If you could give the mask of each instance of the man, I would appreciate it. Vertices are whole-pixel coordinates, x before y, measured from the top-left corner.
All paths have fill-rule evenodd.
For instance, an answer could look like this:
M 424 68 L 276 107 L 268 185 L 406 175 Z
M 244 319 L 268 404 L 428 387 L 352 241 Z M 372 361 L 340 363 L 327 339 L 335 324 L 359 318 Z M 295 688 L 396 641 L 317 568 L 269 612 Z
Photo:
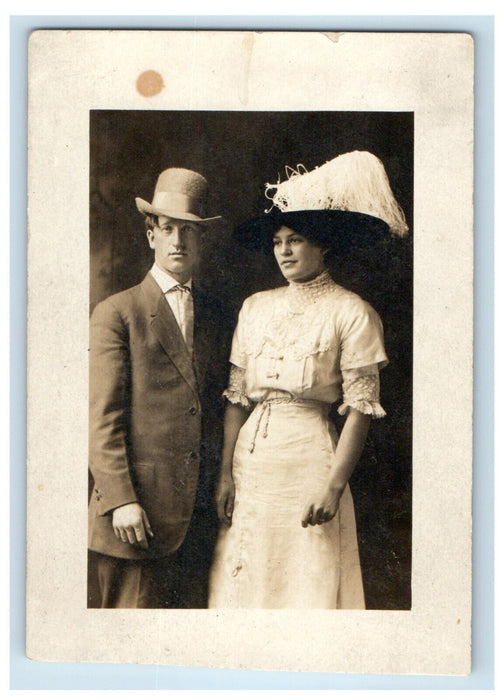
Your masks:
M 230 321 L 218 303 L 193 286 L 192 277 L 200 258 L 202 232 L 208 223 L 221 217 L 206 218 L 204 209 L 208 193 L 207 180 L 196 172 L 172 167 L 159 175 L 152 203 L 136 198 L 137 209 L 145 215 L 148 243 L 154 251 L 154 265 L 140 284 L 110 297 L 96 306 L 90 325 L 90 468 L 94 481 L 89 512 L 89 549 L 95 553 L 102 607 L 141 608 L 176 607 L 204 607 L 206 578 L 210 562 L 215 521 L 211 514 L 213 479 L 220 449 L 221 393 L 225 386 Z

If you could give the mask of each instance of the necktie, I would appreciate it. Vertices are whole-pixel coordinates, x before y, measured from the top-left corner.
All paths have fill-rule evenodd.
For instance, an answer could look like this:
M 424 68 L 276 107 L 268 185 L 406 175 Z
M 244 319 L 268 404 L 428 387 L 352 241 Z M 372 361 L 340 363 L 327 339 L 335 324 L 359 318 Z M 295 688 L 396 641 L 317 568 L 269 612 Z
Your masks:
M 177 285 L 172 289 L 176 292 L 180 311 L 180 328 L 190 354 L 193 354 L 194 317 L 193 297 L 190 288 L 184 285 Z

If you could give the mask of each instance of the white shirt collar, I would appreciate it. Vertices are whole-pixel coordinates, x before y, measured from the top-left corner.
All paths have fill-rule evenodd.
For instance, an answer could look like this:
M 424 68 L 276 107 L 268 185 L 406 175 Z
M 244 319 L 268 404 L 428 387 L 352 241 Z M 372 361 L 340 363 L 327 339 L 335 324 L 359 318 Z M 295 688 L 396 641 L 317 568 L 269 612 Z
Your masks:
M 150 271 L 155 280 L 162 290 L 163 294 L 165 294 L 171 289 L 175 286 L 181 284 L 158 266 L 155 261 Z M 192 290 L 192 277 L 183 285 Z

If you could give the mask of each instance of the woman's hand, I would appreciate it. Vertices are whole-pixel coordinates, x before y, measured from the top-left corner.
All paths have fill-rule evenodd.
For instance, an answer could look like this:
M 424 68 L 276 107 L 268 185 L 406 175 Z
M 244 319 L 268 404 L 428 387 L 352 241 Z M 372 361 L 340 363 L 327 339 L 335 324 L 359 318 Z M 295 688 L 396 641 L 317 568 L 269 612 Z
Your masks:
M 242 405 L 228 403 L 226 407 L 224 419 L 224 441 L 222 455 L 219 481 L 217 486 L 215 499 L 219 520 L 230 527 L 234 508 L 235 488 L 232 473 L 232 464 L 234 451 L 239 432 L 249 415 L 248 411 Z
M 309 525 L 318 525 L 326 523 L 333 519 L 337 512 L 341 496 L 341 490 L 329 486 L 320 491 L 313 496 L 307 499 L 306 504 L 303 510 L 302 523 L 302 527 L 306 528 Z
M 231 526 L 234 507 L 235 491 L 234 481 L 231 474 L 226 473 L 221 476 L 218 483 L 215 498 L 218 516 L 221 523 Z
M 336 448 L 328 480 L 325 487 L 317 492 L 307 500 L 303 511 L 302 526 L 322 524 L 329 521 L 335 516 L 338 509 L 341 496 L 351 476 L 355 466 L 361 454 L 367 434 L 371 417 L 360 412 L 354 408 L 350 408 Z

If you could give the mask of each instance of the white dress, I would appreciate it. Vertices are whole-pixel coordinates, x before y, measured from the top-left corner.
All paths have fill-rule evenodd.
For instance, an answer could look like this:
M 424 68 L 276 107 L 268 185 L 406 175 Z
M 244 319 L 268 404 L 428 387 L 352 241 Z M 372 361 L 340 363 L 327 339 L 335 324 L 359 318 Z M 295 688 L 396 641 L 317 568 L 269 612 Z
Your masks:
M 350 406 L 375 417 L 386 415 L 379 403 L 378 370 L 388 362 L 383 343 L 382 324 L 376 312 L 358 296 L 338 286 L 325 271 L 316 280 L 258 293 L 245 300 L 234 335 L 230 360 L 232 364 L 230 385 L 225 394 L 229 401 L 253 408 L 239 434 L 234 453 L 232 470 L 236 491 L 232 525 L 221 527 L 211 572 L 209 608 L 344 608 L 361 609 L 365 607 L 352 496 L 348 485 L 343 493 L 336 516 L 326 524 L 302 528 L 301 521 L 306 498 L 318 487 L 325 485 L 339 436 L 328 416 L 330 405 L 344 397 L 338 412 L 344 414 Z

